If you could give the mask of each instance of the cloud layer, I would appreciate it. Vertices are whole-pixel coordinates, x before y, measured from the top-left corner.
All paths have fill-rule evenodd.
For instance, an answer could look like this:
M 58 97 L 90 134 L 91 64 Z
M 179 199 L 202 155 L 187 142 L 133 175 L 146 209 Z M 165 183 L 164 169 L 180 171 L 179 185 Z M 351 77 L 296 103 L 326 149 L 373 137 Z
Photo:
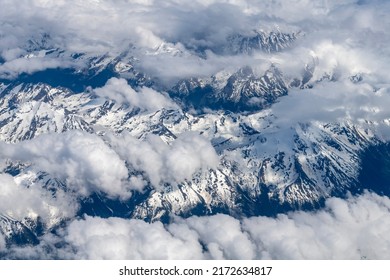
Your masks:
M 352 197 L 347 200 L 333 198 L 328 200 L 325 209 L 314 213 L 306 212 L 293 212 L 287 215 L 279 215 L 276 219 L 263 217 L 255 217 L 241 221 L 225 215 L 219 215 L 208 217 L 192 217 L 185 220 L 179 220 L 164 228 L 159 222 L 150 225 L 140 221 L 132 220 L 128 221 L 117 219 L 103 220 L 99 218 L 88 218 L 72 223 L 68 229 L 67 240 L 80 251 L 80 257 L 93 258 L 104 258 L 191 259 L 207 258 L 218 259 L 357 259 L 365 258 L 372 259 L 388 259 L 390 255 L 390 239 L 387 234 L 387 230 L 390 226 L 390 200 L 386 197 L 382 197 L 372 194 L 366 194 L 359 197 Z M 114 246 L 108 246 L 102 241 L 108 235 Z M 202 244 L 207 250 L 202 250 Z
M 29 248 L 14 248 L 9 251 L 15 257 L 30 256 L 36 258 L 48 258 L 47 248 L 63 239 L 68 244 L 59 249 L 52 248 L 50 257 L 85 259 L 386 259 L 390 258 L 390 239 L 388 235 L 388 229 L 390 225 L 390 199 L 369 193 L 346 199 L 331 198 L 327 200 L 325 209 L 314 212 L 304 212 L 300 211 L 279 215 L 275 218 L 257 217 L 240 220 L 224 215 L 219 215 L 204 217 L 191 217 L 187 219 L 176 218 L 171 224 L 165 225 L 159 222 L 150 224 L 140 220 L 129 220 L 117 218 L 104 219 L 96 217 L 87 217 L 71 222 L 62 233 L 61 238 L 48 234 L 43 238 L 40 246 Z
M 1 14 L 0 54 L 6 62 L 0 68 L 0 75 L 5 76 L 24 72 L 29 73 L 47 68 L 69 65 L 65 58 L 54 59 L 38 58 L 27 60 L 23 57 L 29 54 L 26 50 L 32 35 L 36 43 L 47 49 L 58 48 L 76 52 L 85 52 L 102 55 L 106 53 L 117 54 L 129 49 L 129 44 L 134 44 L 142 50 L 135 52 L 144 70 L 153 76 L 168 80 L 194 76 L 208 76 L 228 67 L 238 68 L 246 64 L 257 65 L 271 62 L 278 63 L 286 72 L 290 72 L 295 60 L 299 65 L 292 70 L 299 70 L 314 57 L 319 58 L 320 64 L 317 71 L 319 75 L 334 70 L 335 66 L 340 71 L 345 71 L 349 74 L 359 71 L 371 73 L 375 70 L 382 70 L 388 66 L 389 40 L 387 29 L 390 20 L 385 16 L 390 4 L 386 1 L 371 1 L 345 0 L 341 1 L 305 0 L 297 0 L 292 4 L 281 0 L 269 2 L 259 1 L 206 0 L 188 1 L 116 1 L 58 1 L 51 3 L 41 0 L 25 1 L 16 8 L 12 1 L 1 0 L 2 9 Z M 250 35 L 253 30 L 292 32 L 302 31 L 302 35 L 293 46 L 294 52 L 269 56 L 260 52 L 253 56 L 226 57 L 214 54 L 226 45 L 228 36 L 235 34 Z M 204 52 L 202 58 L 194 55 L 194 51 Z M 51 35 L 42 41 L 42 33 Z M 384 76 L 389 71 L 383 71 Z
M 361 259 L 390 259 L 390 239 L 387 233 L 390 223 L 390 202 L 389 198 L 367 193 L 358 197 L 351 197 L 346 200 L 331 198 L 326 203 L 326 208 L 313 213 L 300 211 L 280 215 L 276 218 L 256 217 L 239 221 L 229 216 L 219 215 L 208 217 L 192 217 L 184 220 L 180 219 L 164 228 L 161 223 L 147 224 L 139 220 L 103 219 L 87 217 L 82 220 L 73 222 L 68 228 L 66 240 L 76 248 L 81 258 L 103 258 L 116 259 L 120 258 L 167 259 L 197 259 L 201 258 L 224 259 Z M 109 240 L 110 246 L 103 241 Z

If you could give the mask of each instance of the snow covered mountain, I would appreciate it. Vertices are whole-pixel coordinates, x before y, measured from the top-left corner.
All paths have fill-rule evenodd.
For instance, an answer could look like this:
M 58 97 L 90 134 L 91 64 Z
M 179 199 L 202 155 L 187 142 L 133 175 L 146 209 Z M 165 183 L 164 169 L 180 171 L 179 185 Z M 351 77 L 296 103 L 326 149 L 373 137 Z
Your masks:
M 318 122 L 298 123 L 287 130 L 280 130 L 271 109 L 274 102 L 289 93 L 282 75 L 276 68 L 269 69 L 263 76 L 256 78 L 249 68 L 244 68 L 228 77 L 222 82 L 214 77 L 207 81 L 193 79 L 179 83 L 173 90 L 175 98 L 188 106 L 221 109 L 200 114 L 173 106 L 169 109 L 148 110 L 101 96 L 98 89 L 76 93 L 65 87 L 53 87 L 46 83 L 14 82 L 1 85 L 0 122 L 0 137 L 3 142 L 17 145 L 46 134 L 79 131 L 99 136 L 116 153 L 123 157 L 118 147 L 109 135 L 129 135 L 134 141 L 132 145 L 148 141 L 150 135 L 157 135 L 166 146 L 172 146 L 180 135 L 189 131 L 201 135 L 210 141 L 218 156 L 219 164 L 215 167 L 196 171 L 191 177 L 178 182 L 168 181 L 162 182 L 156 187 L 147 170 L 130 162 L 125 158 L 129 181 L 134 174 L 146 184 L 142 191 L 132 190 L 130 198 L 124 199 L 113 198 L 102 188 L 80 195 L 67 186 L 67 178 L 45 169 L 33 160 L 10 158 L 3 164 L 2 172 L 11 175 L 17 184 L 25 186 L 34 185 L 44 189 L 49 189 L 54 197 L 59 190 L 67 192 L 78 203 L 78 215 L 114 216 L 167 221 L 171 215 L 189 216 L 194 214 L 205 215 L 216 213 L 228 213 L 233 216 L 272 215 L 294 209 L 314 209 L 320 207 L 325 199 L 332 196 L 345 196 L 348 192 L 359 193 L 364 189 L 358 177 L 362 159 L 359 155 L 364 149 L 381 141 L 374 135 L 375 126 L 354 124 L 347 121 L 340 123 L 328 123 Z M 42 223 L 40 233 L 36 226 L 38 215 L 29 223 L 2 217 L 1 231 L 17 243 L 34 243 L 42 232 L 52 229 L 67 218 L 56 215 Z M 251 111 L 248 101 L 255 97 L 259 105 Z M 200 98 L 194 104 L 192 98 Z M 246 108 L 245 115 L 239 112 Z M 203 90 L 204 96 L 197 96 Z
M 252 35 L 246 35 L 236 34 L 228 37 L 228 41 L 225 52 L 236 54 L 240 53 L 244 53 L 249 54 L 255 51 L 263 51 L 269 53 L 282 51 L 291 47 L 301 34 L 301 32 L 291 33 L 284 33 L 279 30 L 270 32 L 258 31 L 254 30 Z
M 141 61 L 146 60 L 183 59 L 204 65 L 206 52 L 184 48 L 185 44 L 164 42 L 152 47 L 144 48 L 129 44 L 125 51 L 100 53 L 79 53 L 56 47 L 49 34 L 29 40 L 17 60 L 31 64 L 47 61 L 53 63 L 43 69 L 25 70 L 17 74 L 10 71 L 2 75 L 0 81 L 0 173 L 4 185 L 18 190 L 22 196 L 29 192 L 35 197 L 44 197 L 43 201 L 26 202 L 26 209 L 18 211 L 0 206 L 0 233 L 6 237 L 7 244 L 37 244 L 43 234 L 55 231 L 68 221 L 86 214 L 91 216 L 132 218 L 168 222 L 175 215 L 184 217 L 225 213 L 238 217 L 261 215 L 272 216 L 292 210 L 301 209 L 310 210 L 322 207 L 325 199 L 334 196 L 343 197 L 370 189 L 380 193 L 384 192 L 384 183 L 368 185 L 367 172 L 371 173 L 366 151 L 385 144 L 386 139 L 377 127 L 390 125 L 387 116 L 381 116 L 375 121 L 343 116 L 337 100 L 325 105 L 342 117 L 329 120 L 321 115 L 321 107 L 317 119 L 294 119 L 301 109 L 316 113 L 317 108 L 309 108 L 295 100 L 318 98 L 313 92 L 333 92 L 336 82 L 343 87 L 379 96 L 382 89 L 373 86 L 371 76 L 358 73 L 350 73 L 342 78 L 336 65 L 325 67 L 314 54 L 309 61 L 299 61 L 299 71 L 285 73 L 282 65 L 270 55 L 287 51 L 300 39 L 301 33 L 265 32 L 257 31 L 248 35 L 236 34 L 228 36 L 222 49 L 207 49 L 221 55 L 236 56 L 258 54 L 265 65 L 259 71 L 255 62 L 216 71 L 209 75 L 191 76 L 187 73 L 173 83 L 166 82 Z M 376 110 L 375 104 L 362 109 L 366 111 Z M 320 102 L 332 99 L 326 95 Z
M 287 94 L 287 87 L 283 79 L 281 72 L 274 66 L 273 66 L 261 76 L 257 77 L 250 67 L 245 67 L 232 74 L 228 73 L 218 73 L 210 78 L 205 80 L 192 78 L 188 80 L 184 80 L 175 85 L 171 92 L 171 96 L 178 97 L 179 101 L 184 101 L 185 106 L 197 109 L 220 109 L 229 110 L 235 112 L 249 110 L 258 110 L 268 107 L 274 103 L 278 97 L 282 96 Z
M 36 235 L 38 231 L 36 227 L 34 227 L 30 224 L 28 220 L 22 221 L 18 221 L 10 217 L 1 214 L 0 219 L 0 231 L 7 239 L 10 244 L 15 243 L 21 245 L 31 244 L 35 245 L 39 243 Z

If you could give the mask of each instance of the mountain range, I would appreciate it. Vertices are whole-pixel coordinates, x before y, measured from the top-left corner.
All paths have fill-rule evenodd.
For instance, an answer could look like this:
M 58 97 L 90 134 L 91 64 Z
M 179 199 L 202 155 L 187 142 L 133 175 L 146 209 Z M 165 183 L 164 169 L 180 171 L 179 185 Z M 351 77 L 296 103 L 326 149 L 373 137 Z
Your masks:
M 317 120 L 283 122 L 278 112 L 282 110 L 301 110 L 289 106 L 289 96 L 303 94 L 341 80 L 337 73 L 324 72 L 320 77 L 313 75 L 319 65 L 315 59 L 301 65 L 301 69 L 292 76 L 285 74 L 278 64 L 273 63 L 260 69 L 250 65 L 218 71 L 210 75 L 186 77 L 167 85 L 143 68 L 141 62 L 146 51 L 131 44 L 124 52 L 117 54 L 76 53 L 54 47 L 50 35 L 44 34 L 38 39 L 30 39 L 24 47 L 25 54 L 22 58 L 31 61 L 38 59 L 63 59 L 71 64 L 14 76 L 3 76 L 0 81 L 0 138 L 3 146 L 1 172 L 12 177 L 16 185 L 26 188 L 45 190 L 54 199 L 64 194 L 76 207 L 76 217 L 89 216 L 132 218 L 169 223 L 172 216 L 212 215 L 218 213 L 225 213 L 240 218 L 260 215 L 273 216 L 293 210 L 313 210 L 321 208 L 328 197 L 344 197 L 369 190 L 382 194 L 390 194 L 386 186 L 389 181 L 389 146 L 378 132 L 378 124 L 368 120 L 356 121 L 347 118 L 329 121 Z M 113 154 L 118 155 L 126 169 L 125 184 L 130 185 L 128 196 L 110 192 L 111 185 L 103 186 L 101 181 L 86 180 L 86 192 L 77 191 L 77 184 L 56 170 L 41 163 L 41 156 L 58 153 L 42 145 L 43 152 L 36 152 L 29 144 L 54 134 L 67 135 L 66 141 L 85 138 L 93 145 L 97 141 Z M 48 232 L 55 232 L 74 217 L 55 213 L 58 209 L 49 207 L 52 215 L 44 218 L 36 214 L 16 218 L 10 213 L 0 213 L 0 231 L 7 239 L 7 244 L 38 244 L 40 236 Z M 228 37 L 224 48 L 212 50 L 227 55 L 244 55 L 259 52 L 270 54 L 287 51 L 301 38 L 301 33 L 265 32 L 257 31 L 250 35 L 235 34 Z M 166 43 L 148 51 L 147 56 L 191 56 L 202 61 L 204 51 L 179 49 L 172 43 Z M 163 158 L 158 179 L 154 179 L 154 171 L 147 164 L 148 153 L 138 155 L 133 149 L 147 147 Z M 200 163 L 187 163 L 198 159 L 185 151 L 177 152 L 178 167 L 167 154 L 188 144 L 201 158 Z M 352 73 L 344 82 L 349 86 L 364 87 L 365 75 Z M 27 149 L 34 157 L 28 158 L 7 150 Z M 199 143 L 211 151 L 203 157 L 196 148 Z M 73 158 L 67 159 L 68 153 L 61 150 L 64 165 Z M 92 160 L 98 166 L 106 159 L 97 157 Z M 169 174 L 176 170 L 183 171 L 183 176 Z M 149 164 L 161 164 L 158 158 Z M 377 170 L 376 166 L 384 166 L 384 170 Z M 159 104 L 152 103 L 158 96 Z M 118 87 L 126 88 L 122 94 Z M 131 151 L 129 157 L 123 149 Z

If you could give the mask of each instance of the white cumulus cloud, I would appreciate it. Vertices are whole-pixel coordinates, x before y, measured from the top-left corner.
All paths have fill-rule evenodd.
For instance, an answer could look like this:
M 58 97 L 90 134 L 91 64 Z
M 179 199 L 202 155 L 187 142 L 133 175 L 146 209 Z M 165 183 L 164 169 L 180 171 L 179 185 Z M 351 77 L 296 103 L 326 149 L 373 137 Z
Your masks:
M 187 132 L 180 135 L 172 143 L 168 144 L 162 141 L 161 138 L 155 135 L 148 135 L 145 140 L 140 140 L 125 133 L 117 137 L 109 137 L 113 147 L 119 155 L 132 165 L 136 170 L 145 172 L 153 186 L 158 188 L 164 183 L 170 183 L 174 185 L 192 177 L 196 172 L 210 168 L 216 168 L 219 162 L 219 158 L 209 140 L 195 133 Z
M 25 218 L 35 219 L 39 216 L 46 226 L 50 228 L 64 219 L 73 218 L 78 210 L 78 205 L 74 197 L 68 195 L 62 190 L 58 190 L 55 195 L 50 191 L 37 184 L 32 184 L 26 187 L 23 183 L 23 180 L 16 180 L 11 176 L 7 174 L 0 174 L 0 213 L 5 214 L 15 219 L 22 220 Z
M 264 217 L 254 217 L 241 220 L 225 215 L 218 215 L 206 217 L 192 217 L 185 219 L 179 219 L 167 225 L 157 222 L 150 224 L 140 220 L 129 220 L 117 218 L 106 219 L 89 217 L 72 222 L 66 230 L 65 239 L 77 254 L 67 256 L 79 259 L 366 259 L 388 259 L 390 255 L 390 238 L 387 233 L 390 225 L 390 199 L 370 193 L 355 197 L 351 197 L 346 200 L 334 198 L 328 200 L 324 209 L 313 212 L 298 211 L 280 215 L 276 218 Z M 62 252 L 71 251 L 67 246 Z
M 243 222 L 243 229 L 249 233 L 252 239 L 258 246 L 259 257 L 275 259 L 360 259 L 364 258 L 373 259 L 390 259 L 390 240 L 386 233 L 390 225 L 390 201 L 388 197 L 381 197 L 374 194 L 367 193 L 358 197 L 352 197 L 346 200 L 335 198 L 327 199 L 326 208 L 313 213 L 300 211 L 279 215 L 276 219 L 261 217 L 256 217 L 248 219 Z
M 96 191 L 101 191 L 112 197 L 128 198 L 130 195 L 129 186 L 126 182 L 128 176 L 128 172 L 124 162 L 115 152 L 107 146 L 100 137 L 80 131 L 73 131 L 60 134 L 51 134 L 40 136 L 31 140 L 12 144 L 1 143 L 2 147 L 2 155 L 7 158 L 17 161 L 31 162 L 36 170 L 47 172 L 54 177 L 65 181 L 68 188 L 81 195 L 85 196 Z
M 150 88 L 142 87 L 139 91 L 135 91 L 127 82 L 125 79 L 112 78 L 107 81 L 106 85 L 100 88 L 95 89 L 94 91 L 97 96 L 109 99 L 114 101 L 120 104 L 127 104 L 131 106 L 136 107 L 150 111 L 155 111 L 159 109 L 166 108 L 177 108 L 177 106 L 166 96 Z

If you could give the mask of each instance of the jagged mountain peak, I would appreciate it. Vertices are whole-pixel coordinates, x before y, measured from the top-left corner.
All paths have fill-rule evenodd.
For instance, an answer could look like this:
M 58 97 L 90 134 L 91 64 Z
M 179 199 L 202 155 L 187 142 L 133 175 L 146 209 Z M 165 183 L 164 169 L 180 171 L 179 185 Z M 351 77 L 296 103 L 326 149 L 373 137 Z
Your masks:
M 171 96 L 176 97 L 187 105 L 199 109 L 209 108 L 214 109 L 223 109 L 236 112 L 243 111 L 256 111 L 271 106 L 279 97 L 287 94 L 288 89 L 281 72 L 273 65 L 261 75 L 257 75 L 250 66 L 245 66 L 232 73 L 226 72 L 217 73 L 208 79 L 199 79 L 194 78 L 186 80 L 183 80 L 176 84 L 170 92 Z
M 256 51 L 262 51 L 267 53 L 278 52 L 282 51 L 289 48 L 293 46 L 294 42 L 301 36 L 301 32 L 293 33 L 285 33 L 279 30 L 267 32 L 262 30 L 254 30 L 251 34 L 244 35 L 238 34 L 232 35 L 227 38 L 228 44 L 225 48 L 225 52 L 235 54 L 250 54 Z

